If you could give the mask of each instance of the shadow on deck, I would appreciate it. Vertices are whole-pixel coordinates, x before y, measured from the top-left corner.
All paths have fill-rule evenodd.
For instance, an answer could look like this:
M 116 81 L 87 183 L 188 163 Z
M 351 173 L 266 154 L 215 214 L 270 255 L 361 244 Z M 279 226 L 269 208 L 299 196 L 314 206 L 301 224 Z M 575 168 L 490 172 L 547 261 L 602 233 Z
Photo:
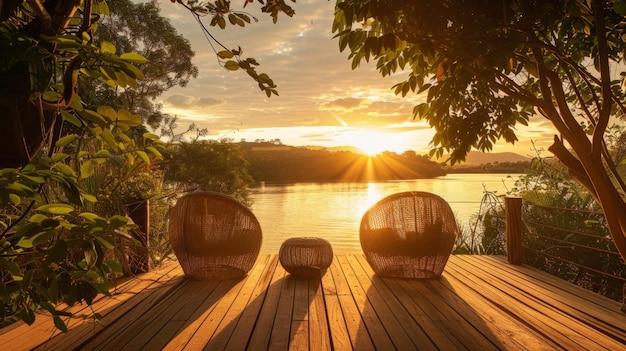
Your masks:
M 33 326 L 17 324 L 0 330 L 0 344 L 11 350 L 45 349 L 50 350 L 86 349 L 91 350 L 223 350 L 288 350 L 375 350 L 526 350 L 611 350 L 624 349 L 626 344 L 626 314 L 620 312 L 620 304 L 528 267 L 509 265 L 502 256 L 451 256 L 442 278 L 430 280 L 409 280 L 382 278 L 375 276 L 362 255 L 338 255 L 321 279 L 295 279 L 279 265 L 277 255 L 262 255 L 248 276 L 240 280 L 196 281 L 185 278 L 176 262 L 119 284 L 111 297 L 100 297 L 93 305 L 94 312 L 102 315 L 98 323 L 89 318 L 90 310 L 83 305 L 71 308 L 77 316 L 67 321 L 70 331 L 64 335 L 55 329 L 52 320 L 40 314 Z

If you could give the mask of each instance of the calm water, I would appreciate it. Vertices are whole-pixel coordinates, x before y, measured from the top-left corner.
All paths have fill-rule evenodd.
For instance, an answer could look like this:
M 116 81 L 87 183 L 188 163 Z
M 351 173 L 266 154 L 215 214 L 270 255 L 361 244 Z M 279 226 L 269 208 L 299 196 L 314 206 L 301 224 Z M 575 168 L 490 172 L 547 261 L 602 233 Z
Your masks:
M 518 175 L 494 174 L 453 174 L 433 179 L 361 183 L 344 182 L 328 183 L 304 183 L 268 185 L 252 189 L 253 211 L 261 224 L 263 235 L 262 253 L 278 253 L 281 243 L 289 237 L 308 236 L 322 237 L 330 241 L 336 254 L 345 254 L 361 252 L 359 240 L 359 226 L 361 218 L 367 209 L 380 199 L 393 193 L 405 191 L 424 191 L 434 193 L 448 201 L 458 220 L 465 225 L 469 224 L 471 216 L 478 212 L 484 190 L 505 194 L 507 190 L 512 188 Z

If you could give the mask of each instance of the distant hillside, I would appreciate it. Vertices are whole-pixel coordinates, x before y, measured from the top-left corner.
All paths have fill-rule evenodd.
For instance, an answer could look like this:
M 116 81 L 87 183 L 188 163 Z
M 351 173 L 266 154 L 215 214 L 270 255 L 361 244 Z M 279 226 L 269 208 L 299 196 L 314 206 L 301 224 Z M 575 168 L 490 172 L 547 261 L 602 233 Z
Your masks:
M 468 155 L 465 162 L 461 163 L 460 166 L 475 166 L 487 164 L 502 163 L 507 162 L 511 163 L 522 162 L 530 162 L 532 159 L 529 157 L 523 156 L 516 153 L 511 152 L 493 153 L 488 153 L 476 151 L 471 151 Z M 437 159 L 438 162 L 442 162 L 446 160 L 450 155 L 446 155 L 439 159 Z
M 330 151 L 326 148 L 316 149 L 305 147 L 295 147 L 272 143 L 256 143 L 240 142 L 239 147 L 249 164 L 250 175 L 257 181 L 278 182 L 319 181 L 370 181 L 432 178 L 445 175 L 442 165 L 435 162 L 422 155 L 410 154 L 401 155 L 390 153 L 374 158 L 348 151 Z

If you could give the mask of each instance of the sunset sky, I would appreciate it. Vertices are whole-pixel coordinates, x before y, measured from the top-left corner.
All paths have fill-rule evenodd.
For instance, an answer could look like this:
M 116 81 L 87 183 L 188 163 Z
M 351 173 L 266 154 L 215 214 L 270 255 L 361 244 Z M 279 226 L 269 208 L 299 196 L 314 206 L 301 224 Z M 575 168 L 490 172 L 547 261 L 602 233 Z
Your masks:
M 193 16 L 184 8 L 169 1 L 160 1 L 161 11 L 190 43 L 196 54 L 194 61 L 200 72 L 199 77 L 189 83 L 187 87 L 171 89 L 160 98 L 166 113 L 178 116 L 182 127 L 194 122 L 201 128 L 207 128 L 211 140 L 225 136 L 236 140 L 279 139 L 285 145 L 356 146 L 369 153 L 387 150 L 400 153 L 410 149 L 425 154 L 433 132 L 424 121 L 413 121 L 412 108 L 423 96 L 408 96 L 403 99 L 394 95 L 390 87 L 402 80 L 406 73 L 384 78 L 375 70 L 374 62 L 352 71 L 347 52 L 339 53 L 337 41 L 332 38 L 331 27 L 334 10 L 334 1 L 318 0 L 298 0 L 295 4 L 291 3 L 296 13 L 293 18 L 282 15 L 275 26 L 268 15 L 259 13 L 259 3 L 249 4 L 245 10 L 260 20 L 243 28 L 229 26 L 225 31 L 210 27 L 213 35 L 229 48 L 240 46 L 244 52 L 243 57 L 254 57 L 261 64 L 256 71 L 267 73 L 277 85 L 280 96 L 267 97 L 247 74 L 241 71 L 230 72 L 219 66 L 215 54 Z M 523 155 L 533 156 L 531 140 L 540 148 L 546 148 L 552 140 L 551 128 L 540 118 L 528 127 L 519 126 L 519 142 L 514 146 L 500 142 L 493 152 L 513 151 Z M 243 5 L 244 0 L 233 0 L 236 9 Z M 208 28 L 210 18 L 204 17 L 204 23 Z

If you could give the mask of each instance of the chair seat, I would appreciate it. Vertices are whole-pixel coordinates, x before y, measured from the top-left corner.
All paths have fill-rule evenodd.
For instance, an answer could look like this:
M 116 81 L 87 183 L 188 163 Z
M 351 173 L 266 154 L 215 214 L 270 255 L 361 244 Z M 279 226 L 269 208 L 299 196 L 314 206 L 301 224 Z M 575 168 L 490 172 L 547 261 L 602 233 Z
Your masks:
M 455 219 L 451 209 L 446 201 L 437 195 L 425 192 L 403 192 L 391 195 L 381 200 L 367 210 L 362 219 L 359 232 L 362 249 L 369 264 L 376 273 L 382 276 L 406 278 L 433 278 L 441 275 L 454 245 L 458 231 Z

